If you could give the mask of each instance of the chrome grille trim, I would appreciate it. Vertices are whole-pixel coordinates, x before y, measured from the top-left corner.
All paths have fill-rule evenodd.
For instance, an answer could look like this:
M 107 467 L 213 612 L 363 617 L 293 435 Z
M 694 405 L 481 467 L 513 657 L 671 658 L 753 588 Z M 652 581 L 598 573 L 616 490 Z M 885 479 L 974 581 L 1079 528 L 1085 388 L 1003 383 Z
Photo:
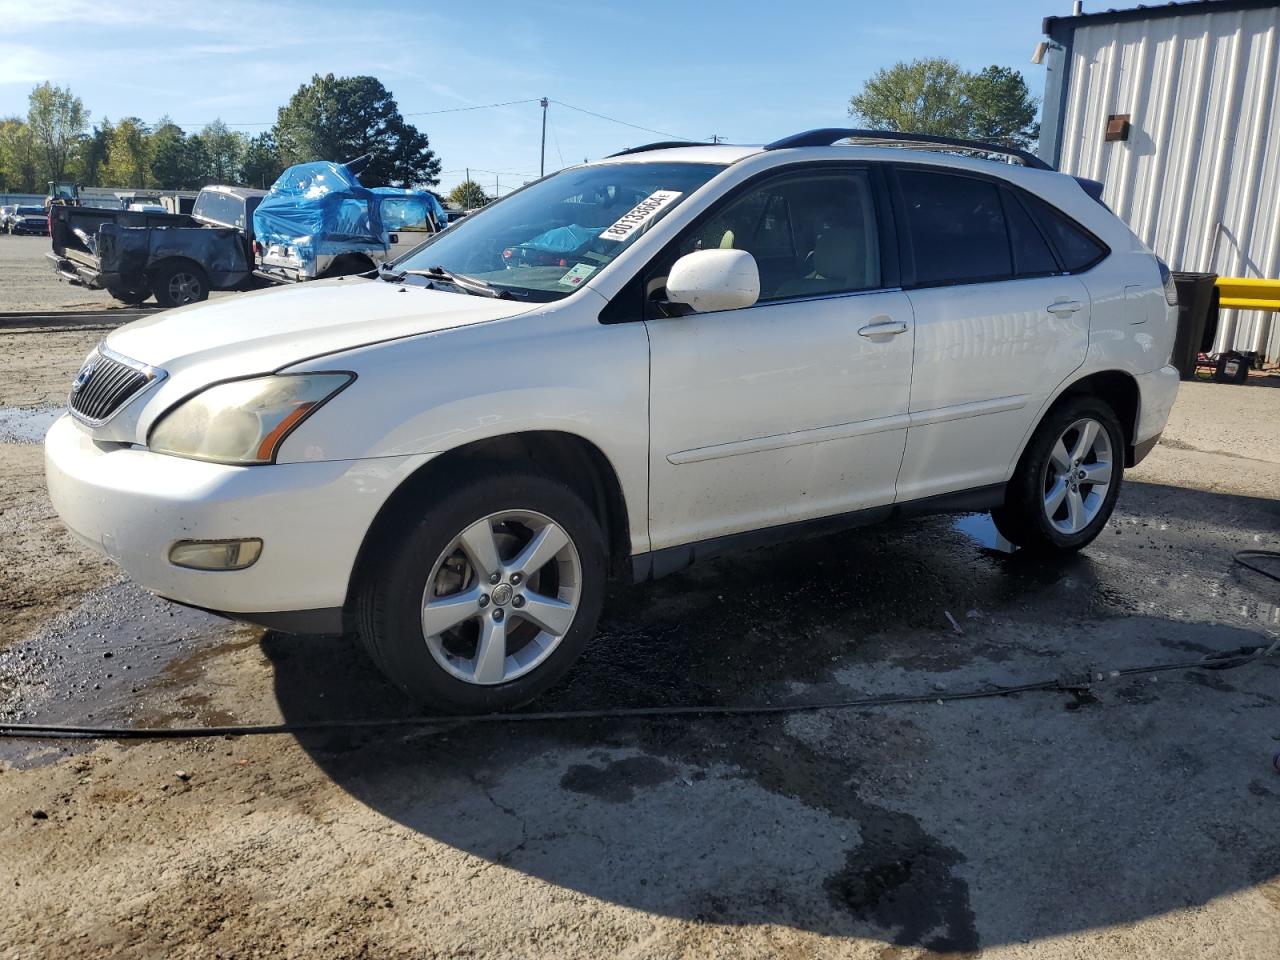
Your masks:
M 108 421 L 131 400 L 152 383 L 164 379 L 166 372 L 114 352 L 103 343 L 98 345 L 80 368 L 68 398 L 68 408 L 75 419 L 92 426 L 100 426 Z

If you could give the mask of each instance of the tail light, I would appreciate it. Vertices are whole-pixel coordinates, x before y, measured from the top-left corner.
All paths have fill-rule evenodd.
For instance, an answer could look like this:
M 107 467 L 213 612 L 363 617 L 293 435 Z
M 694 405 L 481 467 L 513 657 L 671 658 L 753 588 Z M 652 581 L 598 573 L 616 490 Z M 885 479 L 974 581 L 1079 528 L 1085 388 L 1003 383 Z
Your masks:
M 1167 305 L 1176 307 L 1178 304 L 1178 298 L 1176 286 L 1173 280 L 1171 272 L 1166 263 L 1158 257 L 1156 257 L 1164 289 Z

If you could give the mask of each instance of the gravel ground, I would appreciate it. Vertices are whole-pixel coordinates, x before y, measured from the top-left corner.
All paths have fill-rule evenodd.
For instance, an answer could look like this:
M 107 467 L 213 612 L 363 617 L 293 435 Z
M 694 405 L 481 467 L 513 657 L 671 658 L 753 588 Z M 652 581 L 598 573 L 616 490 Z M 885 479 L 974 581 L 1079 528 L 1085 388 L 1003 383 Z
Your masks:
M 1092 691 L 754 719 L 587 722 L 118 744 L 0 744 L 0 956 L 754 957 L 1273 958 L 1280 935 L 1280 778 L 1270 764 L 1280 745 L 1280 662 L 1221 672 L 1181 670 L 1100 683 Z M 1277 585 L 1231 564 L 1231 552 L 1280 540 L 1280 391 L 1258 378 L 1248 387 L 1184 384 L 1164 443 L 1128 478 L 1112 525 L 1081 557 L 1050 565 L 998 550 L 987 517 L 911 521 L 715 561 L 647 586 L 612 588 L 598 639 L 542 709 L 947 692 L 1056 677 L 1066 671 L 1193 659 L 1280 636 Z M 0 717 L 172 724 L 405 716 L 413 711 L 348 640 L 262 634 L 148 598 L 65 536 L 43 493 L 38 445 L 31 443 L 103 324 L 0 327 L 0 556 L 7 574 L 0 600 Z

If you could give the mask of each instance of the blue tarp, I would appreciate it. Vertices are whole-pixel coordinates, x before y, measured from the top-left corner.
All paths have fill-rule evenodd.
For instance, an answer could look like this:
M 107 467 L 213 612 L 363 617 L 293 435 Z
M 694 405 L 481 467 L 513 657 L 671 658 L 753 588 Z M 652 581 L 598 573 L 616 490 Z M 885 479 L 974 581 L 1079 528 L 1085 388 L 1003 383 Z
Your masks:
M 571 224 L 549 230 L 521 244 L 523 248 L 555 254 L 569 254 L 579 250 L 603 231 L 605 227 L 587 227 L 576 224 Z
M 285 244 L 292 246 L 304 264 L 313 265 L 317 257 L 362 252 L 386 253 L 389 232 L 420 227 L 425 213 L 429 213 L 441 229 L 446 222 L 443 206 L 428 192 L 386 187 L 366 188 L 346 165 L 325 160 L 291 166 L 279 177 L 253 214 L 255 238 L 264 245 Z

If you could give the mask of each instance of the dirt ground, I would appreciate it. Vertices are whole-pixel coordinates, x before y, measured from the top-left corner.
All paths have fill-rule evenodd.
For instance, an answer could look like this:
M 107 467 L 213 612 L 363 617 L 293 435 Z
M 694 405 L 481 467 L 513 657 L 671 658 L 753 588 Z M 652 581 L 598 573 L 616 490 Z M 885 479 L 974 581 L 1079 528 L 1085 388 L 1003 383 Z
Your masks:
M 1101 682 L 1091 691 L 768 717 L 313 732 L 290 736 L 121 744 L 0 742 L 0 957 L 761 957 L 1274 958 L 1280 938 L 1280 741 L 1280 661 L 1228 671 L 1175 670 Z M 1126 481 L 1113 523 L 1082 556 L 1050 565 L 1000 550 L 987 517 L 926 518 L 711 562 L 650 585 L 612 588 L 598 638 L 566 681 L 537 705 L 545 710 L 683 703 L 758 703 L 896 693 L 936 693 L 1054 678 L 1066 672 L 1184 661 L 1280 637 L 1280 588 L 1232 563 L 1233 551 L 1280 541 L 1280 391 L 1273 376 L 1242 387 L 1184 384 L 1164 442 Z M 414 712 L 347 639 L 266 635 L 147 597 L 64 534 L 44 494 L 38 440 L 82 358 L 110 323 L 67 319 L 0 326 L 0 717 L 58 722 L 204 724 L 407 716 Z

